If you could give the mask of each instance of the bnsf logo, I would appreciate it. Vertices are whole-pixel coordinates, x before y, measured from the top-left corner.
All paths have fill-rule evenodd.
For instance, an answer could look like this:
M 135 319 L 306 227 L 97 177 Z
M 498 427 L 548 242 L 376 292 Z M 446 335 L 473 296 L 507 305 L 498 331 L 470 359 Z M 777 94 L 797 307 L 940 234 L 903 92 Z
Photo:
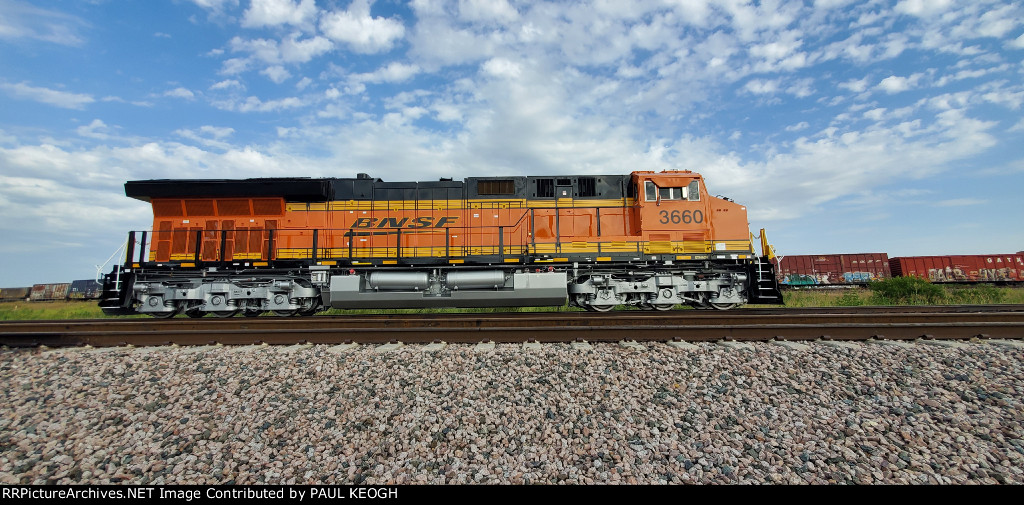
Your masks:
M 445 216 L 437 218 L 435 223 L 433 217 L 405 218 L 400 219 L 396 218 L 359 218 L 354 221 L 350 228 L 426 228 L 430 227 L 437 228 L 445 227 L 456 222 L 459 216 Z

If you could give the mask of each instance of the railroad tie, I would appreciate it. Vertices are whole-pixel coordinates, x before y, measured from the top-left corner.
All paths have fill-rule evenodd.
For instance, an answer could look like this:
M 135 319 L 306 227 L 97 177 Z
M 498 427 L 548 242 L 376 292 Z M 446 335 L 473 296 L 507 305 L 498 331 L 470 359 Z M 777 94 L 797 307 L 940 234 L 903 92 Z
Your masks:
M 773 340 L 769 342 L 775 345 L 780 346 L 791 350 L 802 351 L 806 351 L 811 349 L 811 346 L 803 343 L 783 340 Z
M 405 345 L 401 342 L 394 342 L 390 343 L 383 344 L 375 348 L 373 352 L 381 353 L 385 353 L 394 351 L 399 349 Z
M 719 340 L 715 343 L 721 346 L 736 350 L 748 350 L 753 351 L 754 349 L 751 343 L 730 340 Z
M 700 348 L 698 345 L 687 342 L 679 341 L 668 341 L 667 345 L 676 349 L 687 350 L 699 350 Z
M 575 341 L 570 343 L 571 348 L 581 351 L 589 351 L 593 350 L 593 346 L 589 343 L 585 341 Z
M 359 347 L 359 344 L 353 343 L 349 342 L 351 343 L 347 343 L 333 346 L 327 349 L 327 352 L 333 354 L 338 355 L 349 352 Z
M 911 342 L 897 340 L 881 339 L 870 339 L 865 342 L 868 344 L 904 348 L 905 349 L 915 348 L 915 344 Z
M 856 349 L 861 349 L 861 344 L 854 342 L 843 341 L 829 340 L 815 340 L 814 343 L 825 345 L 831 347 L 839 348 Z
M 421 350 L 424 352 L 432 352 L 439 351 L 448 345 L 444 342 L 433 342 L 422 346 Z
M 962 348 L 970 346 L 966 341 L 950 340 L 921 339 L 915 341 L 920 344 L 942 347 L 951 348 Z

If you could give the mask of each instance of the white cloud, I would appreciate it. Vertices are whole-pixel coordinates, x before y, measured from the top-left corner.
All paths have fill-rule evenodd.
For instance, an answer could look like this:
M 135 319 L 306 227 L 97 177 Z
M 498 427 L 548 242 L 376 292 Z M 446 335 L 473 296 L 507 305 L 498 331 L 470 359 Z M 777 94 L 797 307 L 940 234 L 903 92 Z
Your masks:
M 393 18 L 371 17 L 368 0 L 354 0 L 346 11 L 334 11 L 326 14 L 321 18 L 320 27 L 323 33 L 332 40 L 345 43 L 355 52 L 372 54 L 389 51 L 397 41 L 403 38 L 405 33 L 405 28 L 400 19 Z
M 521 75 L 522 71 L 521 66 L 517 63 L 504 58 L 494 58 L 489 60 L 482 65 L 482 70 L 487 74 L 496 77 L 501 77 L 515 79 Z
M 204 125 L 197 130 L 187 129 L 179 129 L 174 132 L 177 135 L 187 139 L 192 140 L 206 146 L 222 150 L 228 150 L 232 149 L 232 145 L 223 140 L 230 136 L 236 131 L 232 128 L 228 127 L 217 127 L 209 125 Z
M 36 40 L 70 46 L 80 46 L 86 41 L 78 32 L 90 26 L 87 22 L 78 17 L 55 10 L 44 9 L 19 0 L 1 0 L 0 5 L 0 39 L 16 40 L 21 39 Z
M 897 12 L 918 16 L 934 16 L 942 13 L 949 9 L 953 4 L 953 0 L 902 0 L 893 8 Z
M 249 57 L 228 59 L 223 62 L 222 73 L 230 75 L 247 71 L 252 60 L 260 61 L 271 65 L 305 63 L 331 50 L 334 46 L 328 39 L 318 36 L 300 39 L 301 34 L 293 33 L 280 41 L 272 39 L 246 39 L 236 36 L 230 40 L 229 45 L 233 52 L 249 53 Z
M 179 98 L 190 100 L 195 99 L 195 94 L 191 91 L 185 88 L 181 87 L 177 87 L 177 88 L 164 92 L 164 96 Z
M 809 123 L 805 121 L 802 121 L 794 125 L 787 126 L 784 130 L 791 132 L 800 131 L 809 128 Z
M 260 73 L 266 76 L 275 83 L 280 84 L 291 77 L 291 73 L 283 67 L 279 65 L 275 65 L 262 70 Z
M 468 21 L 491 22 L 498 22 L 505 23 L 513 21 L 518 18 L 518 11 L 505 0 L 459 0 L 459 4 L 458 9 L 460 18 Z
M 86 105 L 96 101 L 91 95 L 67 92 L 43 87 L 34 87 L 23 82 L 18 84 L 0 83 L 0 88 L 4 89 L 13 96 L 31 100 L 63 108 L 76 109 L 84 109 Z
M 743 88 L 747 92 L 755 94 L 773 94 L 777 92 L 779 88 L 779 82 L 775 80 L 769 80 L 755 79 L 746 83 Z
M 214 90 L 218 90 L 234 88 L 245 88 L 238 80 L 231 79 L 229 80 L 223 80 L 211 85 L 209 89 Z
M 291 0 L 251 0 L 250 7 L 245 12 L 241 23 L 243 27 L 254 28 L 270 26 L 277 26 L 286 24 L 300 26 L 310 22 L 316 17 L 317 10 L 314 0 L 299 0 L 295 3 Z
M 81 126 L 76 129 L 76 133 L 81 136 L 86 137 L 103 140 L 110 139 L 109 128 L 102 120 L 94 119 L 90 124 Z
M 916 73 L 908 77 L 904 77 L 892 75 L 880 81 L 876 87 L 889 94 L 899 93 L 914 88 L 923 76 L 923 73 Z
M 869 81 L 866 76 L 865 78 L 843 82 L 838 84 L 838 88 L 846 89 L 855 93 L 861 93 L 865 91 L 868 87 Z
M 403 82 L 409 80 L 421 71 L 420 67 L 416 65 L 411 65 L 398 62 L 393 62 L 371 73 L 354 74 L 349 77 L 349 85 L 358 90 L 361 83 L 382 83 L 386 82 L 391 83 Z M 359 92 L 363 92 L 361 88 Z
M 232 110 L 242 112 L 271 112 L 302 107 L 308 105 L 304 100 L 298 97 L 288 97 L 280 99 L 264 101 L 254 96 L 249 96 L 245 100 L 240 102 L 234 101 L 218 101 L 214 102 L 215 106 L 228 110 Z

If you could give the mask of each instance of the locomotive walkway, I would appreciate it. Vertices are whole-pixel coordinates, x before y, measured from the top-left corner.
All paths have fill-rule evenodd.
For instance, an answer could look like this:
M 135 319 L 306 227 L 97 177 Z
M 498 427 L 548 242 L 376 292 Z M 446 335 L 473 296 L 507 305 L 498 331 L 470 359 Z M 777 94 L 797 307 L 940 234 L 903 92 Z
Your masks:
M 490 341 L 506 343 L 587 341 L 591 342 L 644 341 L 804 341 L 954 339 L 986 338 L 999 339 L 1024 339 L 1024 305 L 987 305 L 981 306 L 878 307 L 783 309 L 738 309 L 724 312 L 691 310 L 651 312 L 629 310 L 606 313 L 569 312 L 450 313 L 322 316 L 298 318 L 267 317 L 220 319 L 110 319 L 0 322 L 0 345 L 12 347 L 116 346 L 205 345 L 246 345 L 264 343 L 272 345 L 364 343 L 473 343 Z

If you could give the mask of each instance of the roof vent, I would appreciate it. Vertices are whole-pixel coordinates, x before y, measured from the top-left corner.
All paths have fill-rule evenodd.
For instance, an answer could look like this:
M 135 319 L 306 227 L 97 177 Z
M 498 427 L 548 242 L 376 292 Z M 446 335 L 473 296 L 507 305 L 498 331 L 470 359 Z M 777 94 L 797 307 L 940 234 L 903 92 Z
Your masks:
M 364 173 L 358 173 L 356 177 L 358 179 L 371 179 L 371 178 L 368 174 Z

